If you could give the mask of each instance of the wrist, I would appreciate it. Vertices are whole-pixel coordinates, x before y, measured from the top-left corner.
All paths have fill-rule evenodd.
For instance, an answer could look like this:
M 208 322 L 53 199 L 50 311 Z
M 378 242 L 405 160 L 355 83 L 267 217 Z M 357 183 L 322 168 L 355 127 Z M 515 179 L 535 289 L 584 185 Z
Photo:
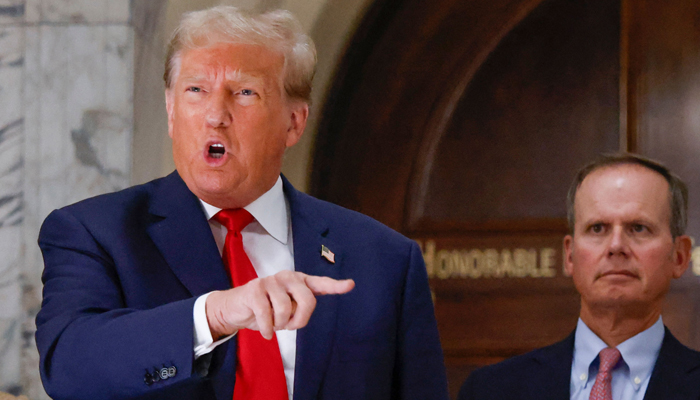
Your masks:
M 215 342 L 226 336 L 228 336 L 236 332 L 238 330 L 227 327 L 227 326 L 223 317 L 223 291 L 213 291 L 207 298 L 205 304 L 205 312 L 208 325 L 213 341 Z

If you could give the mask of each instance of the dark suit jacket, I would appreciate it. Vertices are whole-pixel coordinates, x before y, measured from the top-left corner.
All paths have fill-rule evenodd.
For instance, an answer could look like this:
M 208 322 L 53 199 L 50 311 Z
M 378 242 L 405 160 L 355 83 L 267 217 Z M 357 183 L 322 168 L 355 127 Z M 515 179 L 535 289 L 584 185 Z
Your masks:
M 209 356 L 193 361 L 193 306 L 195 298 L 210 291 L 229 289 L 229 281 L 201 205 L 176 172 L 169 176 L 116 193 L 95 197 L 50 213 L 42 226 L 39 242 L 45 260 L 43 304 L 37 318 L 37 340 L 43 384 L 53 399 L 231 399 L 235 375 L 235 339 L 220 346 Z M 299 193 L 285 179 L 284 190 L 290 205 L 296 270 L 309 274 L 354 279 L 357 287 L 345 296 L 321 296 L 307 327 L 298 330 L 294 389 L 294 399 L 447 399 L 447 388 L 442 356 L 425 268 L 419 248 L 415 243 L 370 218 Z M 166 377 L 148 385 L 146 373 L 172 367 Z M 335 265 L 321 257 L 322 244 L 335 253 Z
M 508 400 L 513 399 L 562 400 L 570 398 L 570 383 L 574 344 L 574 333 L 559 343 L 479 369 L 473 372 L 464 383 L 460 391 L 458 400 Z M 700 353 L 684 346 L 666 329 L 659 356 L 654 367 L 644 400 L 700 400 Z

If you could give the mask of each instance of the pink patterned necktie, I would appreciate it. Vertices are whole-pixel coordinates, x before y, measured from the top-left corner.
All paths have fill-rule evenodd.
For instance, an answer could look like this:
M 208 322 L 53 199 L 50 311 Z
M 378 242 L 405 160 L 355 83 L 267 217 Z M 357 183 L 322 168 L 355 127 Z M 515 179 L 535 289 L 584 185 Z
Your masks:
M 621 357 L 619 350 L 613 347 L 609 347 L 602 350 L 599 354 L 600 364 L 596 379 L 590 394 L 589 400 L 612 400 L 612 372 Z

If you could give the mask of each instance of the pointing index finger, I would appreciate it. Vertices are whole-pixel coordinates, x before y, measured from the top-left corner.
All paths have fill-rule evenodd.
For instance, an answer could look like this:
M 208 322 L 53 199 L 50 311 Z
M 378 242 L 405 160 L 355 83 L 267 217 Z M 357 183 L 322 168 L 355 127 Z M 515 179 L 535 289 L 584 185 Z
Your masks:
M 352 279 L 338 280 L 328 277 L 307 275 L 304 279 L 305 283 L 314 295 L 341 294 L 347 293 L 353 289 L 356 283 Z

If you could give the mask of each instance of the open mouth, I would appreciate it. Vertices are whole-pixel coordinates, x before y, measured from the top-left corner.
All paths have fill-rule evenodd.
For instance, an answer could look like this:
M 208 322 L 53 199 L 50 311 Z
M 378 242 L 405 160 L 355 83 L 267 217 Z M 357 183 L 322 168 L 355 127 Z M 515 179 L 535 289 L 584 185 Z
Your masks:
M 219 143 L 214 143 L 209 146 L 208 151 L 208 155 L 213 158 L 218 159 L 222 158 L 225 154 L 226 151 L 224 145 Z

